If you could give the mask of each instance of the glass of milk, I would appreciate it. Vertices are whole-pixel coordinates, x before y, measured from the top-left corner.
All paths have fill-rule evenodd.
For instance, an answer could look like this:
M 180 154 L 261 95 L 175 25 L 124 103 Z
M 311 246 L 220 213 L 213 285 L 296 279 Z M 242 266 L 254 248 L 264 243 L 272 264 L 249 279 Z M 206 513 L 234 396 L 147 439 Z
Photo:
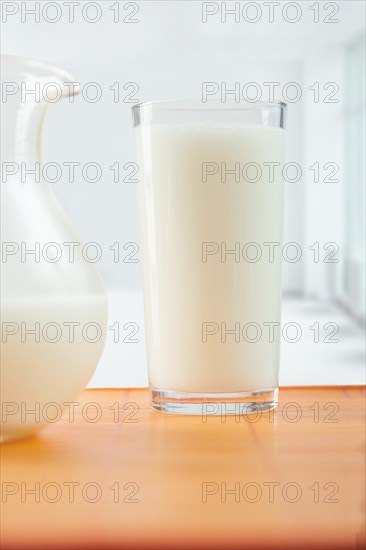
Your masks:
M 281 250 L 283 207 L 284 124 L 286 105 L 280 102 L 241 103 L 213 101 L 188 100 L 145 103 L 133 107 L 134 128 L 139 176 L 139 208 L 149 380 L 152 407 L 164 412 L 206 415 L 244 414 L 269 410 L 278 405 L 278 392 L 281 291 Z

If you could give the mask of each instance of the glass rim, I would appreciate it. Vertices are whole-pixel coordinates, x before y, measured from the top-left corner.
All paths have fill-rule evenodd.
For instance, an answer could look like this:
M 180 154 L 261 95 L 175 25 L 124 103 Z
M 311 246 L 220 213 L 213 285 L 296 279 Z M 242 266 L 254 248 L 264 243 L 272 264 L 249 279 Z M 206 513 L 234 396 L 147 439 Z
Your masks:
M 160 100 L 139 103 L 132 106 L 132 111 L 140 111 L 147 108 L 156 108 L 163 111 L 240 111 L 255 110 L 267 108 L 276 108 L 287 109 L 287 105 L 285 102 L 278 100 L 269 101 L 261 100 L 255 102 L 244 100 L 237 102 L 233 100 L 226 102 L 224 102 L 219 99 L 210 98 L 205 103 L 199 98 L 186 98 L 188 99 Z

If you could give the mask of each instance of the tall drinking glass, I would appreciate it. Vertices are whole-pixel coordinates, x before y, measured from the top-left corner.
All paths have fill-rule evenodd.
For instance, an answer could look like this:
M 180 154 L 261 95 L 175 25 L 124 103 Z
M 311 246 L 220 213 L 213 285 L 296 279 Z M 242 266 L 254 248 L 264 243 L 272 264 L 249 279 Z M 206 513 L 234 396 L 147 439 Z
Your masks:
M 161 411 L 190 414 L 238 414 L 271 409 L 278 404 L 279 353 L 281 292 L 281 250 L 283 207 L 284 122 L 286 105 L 280 102 L 230 103 L 211 101 L 188 100 L 146 103 L 133 107 L 134 128 L 138 166 L 140 170 L 139 186 L 139 203 L 149 381 L 152 407 Z

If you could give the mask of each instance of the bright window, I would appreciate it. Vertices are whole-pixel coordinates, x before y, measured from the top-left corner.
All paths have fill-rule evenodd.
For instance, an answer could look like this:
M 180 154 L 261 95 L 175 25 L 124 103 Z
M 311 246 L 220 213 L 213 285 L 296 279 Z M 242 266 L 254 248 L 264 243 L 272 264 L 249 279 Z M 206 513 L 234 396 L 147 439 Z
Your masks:
M 345 80 L 346 94 L 345 125 L 345 149 L 346 157 L 344 198 L 346 210 L 345 252 L 344 292 L 351 310 L 357 316 L 365 318 L 365 293 L 364 289 L 365 267 L 365 126 L 366 122 L 365 109 L 365 35 L 363 35 L 348 48 L 346 59 L 346 76 Z

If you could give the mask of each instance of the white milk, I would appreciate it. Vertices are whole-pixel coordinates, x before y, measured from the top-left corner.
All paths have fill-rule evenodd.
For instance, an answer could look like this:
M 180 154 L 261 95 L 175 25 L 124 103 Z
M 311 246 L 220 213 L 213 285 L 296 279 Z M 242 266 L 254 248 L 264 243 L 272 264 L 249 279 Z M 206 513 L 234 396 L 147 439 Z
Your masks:
M 281 247 L 274 247 L 274 262 L 269 262 L 269 248 L 262 243 L 281 243 L 283 194 L 282 169 L 284 158 L 284 130 L 259 126 L 220 126 L 207 124 L 201 127 L 143 126 L 136 129 L 137 154 L 140 171 L 139 193 L 145 296 L 145 310 L 150 386 L 154 389 L 178 392 L 227 392 L 252 391 L 276 387 L 278 383 L 279 327 L 273 324 L 274 343 L 270 341 L 270 327 L 263 323 L 280 323 Z M 220 163 L 225 163 L 227 170 L 233 170 L 236 163 L 240 163 L 240 172 L 249 163 L 257 163 L 262 169 L 260 180 L 255 183 L 256 167 L 247 167 L 246 182 L 241 174 L 237 183 L 234 174 L 224 177 Z M 255 257 L 258 249 L 253 247 L 243 250 L 243 246 L 254 241 L 262 253 L 261 259 L 252 263 L 246 259 Z M 271 184 L 268 162 L 276 162 L 281 165 L 273 169 L 275 179 Z M 218 171 L 203 181 L 203 175 L 207 170 Z M 225 254 L 225 250 L 237 250 L 236 254 Z M 244 339 L 242 333 L 243 327 L 249 329 Z M 225 328 L 236 332 L 227 334 L 225 343 Z M 211 253 L 202 259 L 204 250 Z
M 1 428 L 2 440 L 11 439 L 28 435 L 47 425 L 52 425 L 66 407 L 65 403 L 70 402 L 78 403 L 77 396 L 84 390 L 94 371 L 103 348 L 105 339 L 106 311 L 105 296 L 84 293 L 77 296 L 31 296 L 18 299 L 14 297 L 5 298 L 2 307 L 1 378 L 2 424 Z

